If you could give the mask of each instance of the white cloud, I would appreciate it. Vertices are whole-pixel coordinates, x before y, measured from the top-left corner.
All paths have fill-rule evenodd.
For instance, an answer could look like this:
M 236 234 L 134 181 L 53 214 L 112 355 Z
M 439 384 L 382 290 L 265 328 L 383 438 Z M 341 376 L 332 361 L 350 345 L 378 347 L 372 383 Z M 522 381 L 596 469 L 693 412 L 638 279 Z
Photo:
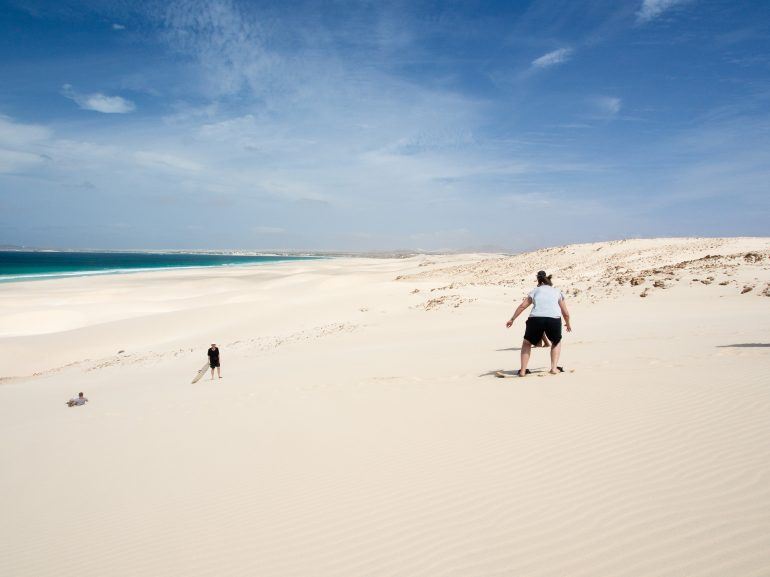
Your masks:
M 641 23 L 645 23 L 653 20 L 660 16 L 665 12 L 679 5 L 684 4 L 692 0 L 643 0 L 642 4 L 637 14 L 637 22 Z
M 84 103 L 78 103 L 84 108 L 103 113 L 126 113 L 131 112 L 136 109 L 134 103 L 119 96 L 111 97 L 98 93 L 88 96 Z
M 109 114 L 116 113 L 121 114 L 133 112 L 136 108 L 133 102 L 118 96 L 108 96 L 102 93 L 84 94 L 75 92 L 71 85 L 65 84 L 62 88 L 62 94 L 77 103 L 82 109 L 95 111 Z
M 125 25 L 124 25 L 117 23 L 113 23 L 112 25 L 112 29 L 115 30 L 123 30 L 126 28 Z
M 620 98 L 611 96 L 601 96 L 594 99 L 594 103 L 601 113 L 610 117 L 617 115 L 620 111 L 622 106 L 622 101 Z
M 571 58 L 573 51 L 571 48 L 561 48 L 545 54 L 532 61 L 532 67 L 537 68 L 546 68 L 566 62 Z
M 51 132 L 48 128 L 37 125 L 16 123 L 7 117 L 0 115 L 0 173 L 12 173 L 38 165 L 45 161 L 45 157 L 34 150 L 36 146 L 50 138 Z
M 24 146 L 47 139 L 51 136 L 51 131 L 47 128 L 43 126 L 30 124 L 22 124 L 15 122 L 6 116 L 0 115 L 0 146 L 5 147 L 15 147 Z

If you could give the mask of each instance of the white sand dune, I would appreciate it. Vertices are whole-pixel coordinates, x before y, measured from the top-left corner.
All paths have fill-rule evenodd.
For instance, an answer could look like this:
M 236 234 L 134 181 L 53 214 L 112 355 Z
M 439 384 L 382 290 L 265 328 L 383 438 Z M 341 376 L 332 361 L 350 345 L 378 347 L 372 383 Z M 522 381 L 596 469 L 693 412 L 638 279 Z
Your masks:
M 2 284 L 0 288 L 0 575 L 16 577 L 162 576 L 539 577 L 767 577 L 770 570 L 770 238 L 640 240 L 559 247 L 516 256 L 450 255 L 387 259 L 347 258 L 238 268 L 173 271 Z M 575 330 L 565 338 L 562 375 L 543 377 L 548 353 L 535 350 L 530 378 L 496 379 L 493 371 L 516 369 L 524 323 L 503 327 L 540 267 L 554 273 L 555 283 L 569 295 Z M 221 345 L 224 379 L 190 384 L 211 341 Z M 63 401 L 82 390 L 91 401 L 85 407 L 67 408 Z

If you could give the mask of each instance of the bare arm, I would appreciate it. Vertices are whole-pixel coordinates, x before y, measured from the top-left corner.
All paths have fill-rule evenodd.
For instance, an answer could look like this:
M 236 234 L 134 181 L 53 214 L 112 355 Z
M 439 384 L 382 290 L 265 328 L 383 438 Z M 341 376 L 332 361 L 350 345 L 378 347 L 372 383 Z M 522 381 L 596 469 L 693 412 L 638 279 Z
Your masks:
M 566 303 L 564 299 L 559 301 L 559 304 L 565 323 L 566 330 L 569 332 L 572 330 L 570 322 L 570 315 Z
M 513 315 L 506 324 L 506 328 L 510 328 L 515 321 L 517 317 L 523 313 L 532 303 L 531 297 L 527 296 L 523 300 L 519 306 L 518 306 Z

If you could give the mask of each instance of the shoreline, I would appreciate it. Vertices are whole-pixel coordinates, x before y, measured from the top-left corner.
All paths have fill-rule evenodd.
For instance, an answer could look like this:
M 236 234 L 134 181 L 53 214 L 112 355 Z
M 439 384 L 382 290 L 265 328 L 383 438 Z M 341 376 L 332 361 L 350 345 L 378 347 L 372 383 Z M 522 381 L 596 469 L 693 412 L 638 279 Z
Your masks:
M 55 280 L 55 279 L 119 275 L 176 270 L 211 269 L 237 267 L 262 266 L 268 264 L 286 262 L 295 262 L 327 259 L 335 257 L 310 255 L 302 256 L 290 256 L 267 254 L 257 255 L 221 255 L 225 256 L 242 256 L 246 258 L 252 256 L 273 257 L 269 260 L 244 262 L 240 263 L 235 262 L 211 264 L 173 265 L 146 267 L 131 267 L 99 269 L 91 270 L 86 269 L 82 270 L 17 274 L 13 273 L 5 274 L 0 274 L 0 283 L 10 283 L 32 281 Z M 77 254 L 146 254 L 158 255 L 183 254 L 195 254 L 221 256 L 215 253 L 172 253 L 150 252 L 146 253 L 110 252 L 91 253 L 86 251 Z M 68 253 L 72 251 L 60 251 L 55 254 Z M 53 251 L 39 251 L 43 252 L 55 252 Z

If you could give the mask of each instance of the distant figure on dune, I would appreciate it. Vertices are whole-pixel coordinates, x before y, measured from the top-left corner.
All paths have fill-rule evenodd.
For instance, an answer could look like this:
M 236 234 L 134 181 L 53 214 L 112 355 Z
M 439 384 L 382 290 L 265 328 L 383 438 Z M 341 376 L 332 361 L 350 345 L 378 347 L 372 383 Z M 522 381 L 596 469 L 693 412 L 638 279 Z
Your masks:
M 519 372 L 520 377 L 526 376 L 532 346 L 539 346 L 545 335 L 551 344 L 551 363 L 550 374 L 558 374 L 561 369 L 557 366 L 561 350 L 562 328 L 562 318 L 563 316 L 567 332 L 571 332 L 570 316 L 565 302 L 564 293 L 552 286 L 552 276 L 541 270 L 537 274 L 537 287 L 528 294 L 517 308 L 512 318 L 506 323 L 506 327 L 510 328 L 517 317 L 531 305 L 535 304 L 526 323 L 526 328 L 521 348 L 521 366 Z
M 212 343 L 208 351 L 209 364 L 211 369 L 211 377 L 210 381 L 214 379 L 214 370 L 216 369 L 218 376 L 218 378 L 222 378 L 221 374 L 220 363 L 220 356 L 219 350 L 216 344 Z
M 83 406 L 88 401 L 83 392 L 79 392 L 78 397 L 69 399 L 66 403 L 68 407 L 79 406 Z

